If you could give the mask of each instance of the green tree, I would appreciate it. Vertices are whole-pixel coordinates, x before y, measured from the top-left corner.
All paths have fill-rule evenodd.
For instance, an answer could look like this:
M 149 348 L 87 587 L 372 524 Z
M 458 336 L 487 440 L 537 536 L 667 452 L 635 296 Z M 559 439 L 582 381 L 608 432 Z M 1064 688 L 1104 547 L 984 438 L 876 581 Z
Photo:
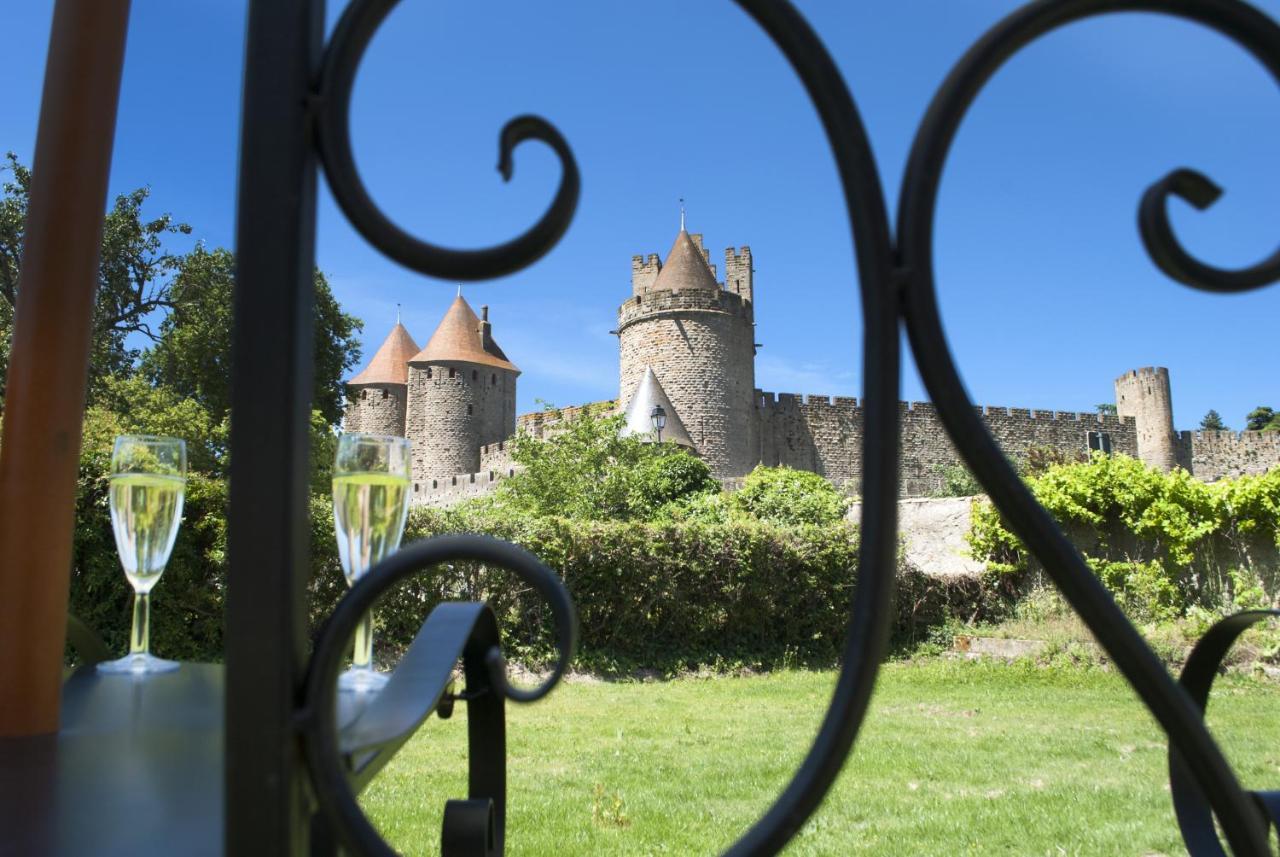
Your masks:
M 230 412 L 230 384 L 235 258 L 230 251 L 220 248 L 209 250 L 200 244 L 182 259 L 171 289 L 173 309 L 160 324 L 158 342 L 142 356 L 142 370 L 153 383 L 167 386 L 180 395 L 199 401 L 215 419 L 222 419 Z M 363 325 L 358 319 L 344 312 L 333 296 L 325 277 L 318 270 L 315 274 L 315 322 L 313 407 L 332 425 L 340 421 L 343 403 L 343 376 L 361 358 L 357 335 Z
M 1219 413 L 1215 409 L 1210 409 L 1201 420 L 1200 425 L 1200 429 L 1208 431 L 1218 431 L 1227 430 L 1227 426 L 1224 423 Z
M 1246 415 L 1246 429 L 1253 431 L 1263 431 L 1280 430 L 1280 416 L 1271 407 L 1259 406 Z
M 624 421 L 620 415 L 606 415 L 600 410 L 583 409 L 572 417 L 555 424 L 545 438 L 519 434 L 512 444 L 512 459 L 523 469 L 504 483 L 497 501 L 529 514 L 586 519 L 649 519 L 665 504 L 719 489 L 707 466 L 677 445 L 648 443 L 635 436 L 619 436 Z
M 1101 415 L 1108 415 L 1115 416 L 1118 412 L 1118 406 L 1114 403 L 1100 403 L 1096 406 L 1097 412 Z
M 105 377 L 127 371 L 138 355 L 125 341 L 133 333 L 155 340 L 154 323 L 158 314 L 171 308 L 170 285 L 181 258 L 163 246 L 170 235 L 191 233 L 187 224 L 175 222 L 168 213 L 147 221 L 142 216 L 142 207 L 150 192 L 146 187 L 118 196 L 105 216 L 93 327 L 93 347 L 90 366 L 90 395 L 95 395 Z M 1 169 L 12 176 L 0 186 L 0 339 L 4 356 L 0 368 L 7 369 L 8 347 L 17 293 L 31 178 L 31 173 L 11 151 Z
M 850 503 L 830 481 L 819 474 L 782 467 L 777 468 L 758 466 L 746 478 L 741 489 L 731 497 L 736 507 L 761 521 L 788 526 L 807 524 L 829 526 L 839 523 L 844 517 Z

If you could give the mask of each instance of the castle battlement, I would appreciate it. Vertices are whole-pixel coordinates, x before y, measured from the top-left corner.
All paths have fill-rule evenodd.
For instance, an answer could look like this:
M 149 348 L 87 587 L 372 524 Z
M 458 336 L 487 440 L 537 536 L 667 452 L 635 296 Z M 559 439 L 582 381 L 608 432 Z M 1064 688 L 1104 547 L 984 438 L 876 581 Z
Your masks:
M 751 320 L 751 303 L 741 295 L 721 289 L 716 291 L 691 289 L 674 291 L 649 291 L 631 296 L 620 305 L 618 313 L 618 331 L 637 321 L 667 314 L 686 312 L 714 312 Z
M 415 505 L 446 506 L 463 500 L 481 496 L 491 493 L 501 481 L 511 477 L 518 471 L 510 467 L 504 470 L 487 470 L 476 473 L 466 473 L 421 480 L 414 483 L 411 503 Z
M 702 234 L 686 232 L 684 219 L 668 256 L 636 255 L 631 258 L 632 292 L 618 307 L 619 399 L 515 415 L 516 368 L 495 344 L 485 307 L 478 318 L 459 294 L 428 344 L 420 351 L 399 323 L 366 369 L 349 383 L 345 430 L 405 435 L 414 442 L 414 503 L 441 505 L 484 494 L 518 471 L 511 458 L 511 442 L 516 436 L 549 437 L 583 414 L 604 416 L 628 407 L 638 390 L 658 390 L 680 437 L 725 485 L 734 485 L 759 464 L 817 472 L 855 494 L 862 479 L 863 401 L 853 396 L 765 391 L 755 388 L 754 262 L 750 246 L 727 247 L 723 255 L 723 280 L 719 282 Z M 1069 459 L 1101 447 L 1167 471 L 1180 465 L 1202 480 L 1261 473 L 1280 463 L 1280 432 L 1175 432 L 1169 372 L 1165 367 L 1149 366 L 1128 371 L 1114 379 L 1116 414 L 976 404 L 974 412 L 1009 459 L 1023 462 L 1037 449 L 1054 449 Z M 932 402 L 896 402 L 901 448 L 899 481 L 904 497 L 938 492 L 963 464 Z M 644 431 L 649 399 L 641 399 L 644 411 L 636 421 Z

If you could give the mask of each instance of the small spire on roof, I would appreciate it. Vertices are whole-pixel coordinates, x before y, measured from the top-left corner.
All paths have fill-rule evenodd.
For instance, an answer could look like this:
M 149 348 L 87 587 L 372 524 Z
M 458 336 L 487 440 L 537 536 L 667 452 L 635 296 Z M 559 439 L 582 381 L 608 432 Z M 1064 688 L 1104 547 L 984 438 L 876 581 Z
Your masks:
M 457 287 L 457 297 L 461 297 L 462 295 L 462 284 L 458 282 Z
M 397 325 L 401 324 L 401 303 L 396 303 L 397 310 L 396 323 Z
M 684 201 L 684 197 L 679 198 L 680 206 L 680 231 L 685 231 L 686 227 L 685 225 L 686 215 Z

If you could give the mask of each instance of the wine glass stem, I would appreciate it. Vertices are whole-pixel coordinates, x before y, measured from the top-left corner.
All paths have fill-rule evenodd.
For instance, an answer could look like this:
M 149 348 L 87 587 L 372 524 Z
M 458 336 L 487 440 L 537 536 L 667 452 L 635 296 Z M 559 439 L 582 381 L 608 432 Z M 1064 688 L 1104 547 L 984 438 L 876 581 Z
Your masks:
M 149 604 L 149 593 L 135 593 L 130 644 L 130 655 L 149 654 L 150 615 Z
M 372 621 L 372 611 L 365 613 L 357 626 L 354 638 L 353 667 L 357 669 L 371 669 L 373 628 Z

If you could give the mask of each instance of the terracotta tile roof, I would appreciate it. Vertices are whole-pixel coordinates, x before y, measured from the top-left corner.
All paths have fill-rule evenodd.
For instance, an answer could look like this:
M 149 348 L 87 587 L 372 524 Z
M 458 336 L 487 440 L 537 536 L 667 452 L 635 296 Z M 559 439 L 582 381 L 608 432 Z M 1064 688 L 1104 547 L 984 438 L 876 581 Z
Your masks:
M 414 363 L 447 361 L 475 363 L 516 372 L 521 371 L 508 360 L 502 350 L 488 333 L 488 322 L 479 319 L 464 298 L 460 294 L 450 306 L 444 317 L 424 348 L 409 360 Z
M 676 444 L 696 449 L 676 409 L 663 389 L 651 367 L 647 367 L 625 410 L 625 421 L 620 436 L 636 435 L 647 441 L 656 441 L 657 436 L 652 423 L 651 413 L 656 405 L 660 405 L 667 415 L 661 436 L 662 442 Z
M 655 290 L 720 289 L 703 254 L 693 242 L 688 232 L 681 228 L 652 287 Z
M 403 384 L 407 383 L 407 363 L 419 349 L 408 330 L 398 321 L 364 370 L 350 380 L 350 384 L 384 384 L 388 383 Z

